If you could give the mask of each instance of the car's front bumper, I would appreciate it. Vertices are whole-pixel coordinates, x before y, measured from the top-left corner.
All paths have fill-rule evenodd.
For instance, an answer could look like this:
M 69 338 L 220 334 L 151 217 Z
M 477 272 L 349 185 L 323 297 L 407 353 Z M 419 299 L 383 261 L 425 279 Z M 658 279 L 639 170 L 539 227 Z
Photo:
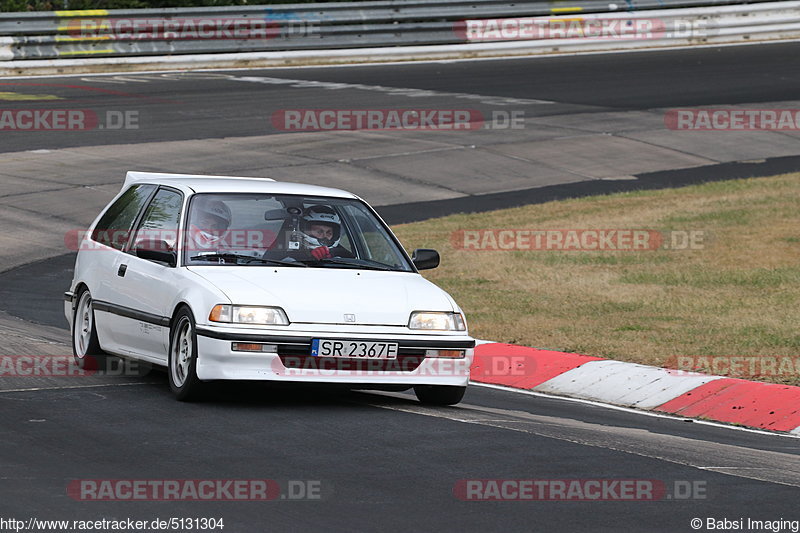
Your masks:
M 470 366 L 473 358 L 474 339 L 466 335 L 430 335 L 365 332 L 362 327 L 357 333 L 323 331 L 261 332 L 251 329 L 207 327 L 199 326 L 197 330 L 198 353 L 197 374 L 201 380 L 261 380 L 370 385 L 441 385 L 464 386 L 468 383 Z M 328 358 L 311 356 L 310 342 L 315 338 L 396 342 L 399 346 L 398 358 L 388 360 Z M 234 342 L 267 344 L 277 347 L 277 353 L 233 351 L 232 346 Z M 427 350 L 464 350 L 464 358 L 429 357 L 425 355 Z

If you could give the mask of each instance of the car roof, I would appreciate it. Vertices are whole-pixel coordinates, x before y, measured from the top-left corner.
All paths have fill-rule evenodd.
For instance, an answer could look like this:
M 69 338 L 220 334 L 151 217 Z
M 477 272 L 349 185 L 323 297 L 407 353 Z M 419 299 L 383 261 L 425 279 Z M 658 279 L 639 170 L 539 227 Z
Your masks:
M 122 190 L 134 183 L 145 183 L 161 185 L 168 185 L 184 190 L 188 189 L 196 193 L 256 193 L 287 194 L 349 198 L 358 198 L 353 194 L 343 190 L 299 183 L 279 182 L 269 178 L 240 177 L 230 176 L 200 175 L 128 171 Z

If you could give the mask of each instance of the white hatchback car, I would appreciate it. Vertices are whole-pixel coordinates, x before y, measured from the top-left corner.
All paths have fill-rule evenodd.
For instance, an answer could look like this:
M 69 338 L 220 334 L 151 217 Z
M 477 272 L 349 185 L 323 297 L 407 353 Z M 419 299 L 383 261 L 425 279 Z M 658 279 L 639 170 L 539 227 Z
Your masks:
M 80 366 L 102 361 L 106 353 L 166 366 L 172 390 L 180 401 L 197 398 L 207 380 L 271 380 L 346 384 L 354 388 L 400 390 L 413 387 L 420 402 L 449 406 L 461 401 L 468 382 L 474 346 L 460 308 L 448 294 L 418 274 L 418 270 L 438 267 L 440 255 L 434 250 L 418 249 L 410 259 L 395 236 L 370 206 L 355 195 L 341 190 L 264 179 L 129 172 L 121 190 L 81 239 L 70 290 L 65 294 L 65 314 L 71 326 L 74 356 Z

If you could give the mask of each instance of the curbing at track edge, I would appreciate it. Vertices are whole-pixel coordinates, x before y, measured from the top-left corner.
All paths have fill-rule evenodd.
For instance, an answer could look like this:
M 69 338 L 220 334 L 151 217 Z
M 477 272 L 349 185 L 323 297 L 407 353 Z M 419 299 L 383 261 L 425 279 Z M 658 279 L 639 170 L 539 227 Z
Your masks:
M 752 381 L 636 364 L 571 353 L 567 353 L 488 341 L 478 341 L 471 370 L 471 381 L 601 402 L 616 405 L 773 431 L 800 435 L 800 387 Z

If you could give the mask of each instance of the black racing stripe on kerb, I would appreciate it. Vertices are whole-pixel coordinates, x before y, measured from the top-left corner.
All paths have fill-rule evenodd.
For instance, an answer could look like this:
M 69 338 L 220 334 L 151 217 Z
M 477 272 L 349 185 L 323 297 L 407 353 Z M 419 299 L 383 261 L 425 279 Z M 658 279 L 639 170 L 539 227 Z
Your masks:
M 144 322 L 164 327 L 170 326 L 170 318 L 149 313 L 104 301 L 92 300 L 92 306 L 94 310 L 106 312 Z

